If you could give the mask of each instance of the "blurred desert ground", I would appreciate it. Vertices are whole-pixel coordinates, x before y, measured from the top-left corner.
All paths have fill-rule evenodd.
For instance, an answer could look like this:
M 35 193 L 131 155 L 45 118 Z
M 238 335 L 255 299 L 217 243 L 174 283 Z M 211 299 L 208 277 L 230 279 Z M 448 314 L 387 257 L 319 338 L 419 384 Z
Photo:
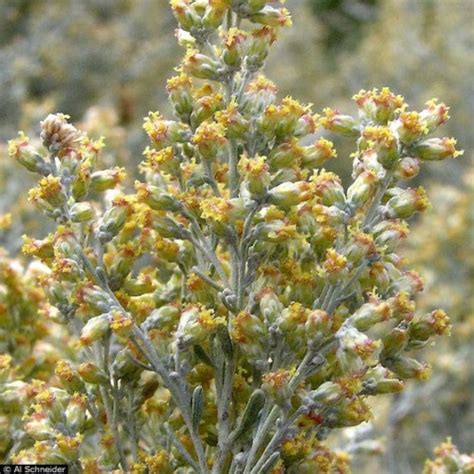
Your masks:
M 342 448 L 349 446 L 354 453 L 354 472 L 420 473 L 423 461 L 437 444 L 449 435 L 462 451 L 470 451 L 474 445 L 474 381 L 472 339 L 474 335 L 474 222 L 473 199 L 474 27 L 474 0 L 288 0 L 286 5 L 293 14 L 294 27 L 284 32 L 269 58 L 267 72 L 280 88 L 281 95 L 291 95 L 300 100 L 313 103 L 316 113 L 327 105 L 349 113 L 356 113 L 351 97 L 358 89 L 388 86 L 405 97 L 414 108 L 420 108 L 429 98 L 438 97 L 450 105 L 452 118 L 443 132 L 456 137 L 465 155 L 456 161 L 439 163 L 417 178 L 427 189 L 433 203 L 432 210 L 414 225 L 407 257 L 426 279 L 426 291 L 421 303 L 421 311 L 441 306 L 449 310 L 454 326 L 452 338 L 434 348 L 426 348 L 426 356 L 434 365 L 433 378 L 426 384 L 412 384 L 405 394 L 389 399 L 378 408 L 381 417 L 366 429 L 346 433 L 334 441 Z M 11 229 L 1 237 L 0 243 L 14 255 L 18 252 L 21 234 L 27 229 L 41 234 L 46 228 L 25 205 L 26 174 L 9 163 L 5 143 L 20 129 L 32 135 L 38 132 L 38 123 L 47 113 L 60 111 L 68 114 L 94 135 L 106 137 L 105 162 L 116 162 L 133 173 L 147 141 L 141 127 L 142 119 L 151 109 L 170 114 L 165 93 L 166 78 L 171 75 L 181 53 L 173 35 L 176 24 L 165 0 L 0 0 L 0 213 L 12 212 L 14 217 Z M 351 171 L 350 152 L 344 140 L 338 140 L 339 157 L 332 166 L 347 179 Z M 370 457 L 359 453 L 377 451 L 380 441 L 385 445 L 385 453 Z

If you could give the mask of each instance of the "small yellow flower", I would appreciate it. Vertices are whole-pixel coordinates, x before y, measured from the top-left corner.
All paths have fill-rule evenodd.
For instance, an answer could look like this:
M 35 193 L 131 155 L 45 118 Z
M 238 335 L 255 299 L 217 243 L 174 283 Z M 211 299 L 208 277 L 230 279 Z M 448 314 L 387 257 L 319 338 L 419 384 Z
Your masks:
M 229 222 L 229 214 L 233 207 L 233 205 L 227 200 L 223 198 L 219 197 L 211 197 L 201 201 L 200 205 L 201 213 L 201 217 L 205 219 L 210 219 L 216 222 L 225 223 Z
M 117 311 L 112 312 L 112 317 L 110 323 L 110 328 L 116 333 L 122 335 L 126 335 L 130 332 L 133 322 L 131 318 L 126 316 L 121 312 Z
M 330 274 L 335 273 L 339 273 L 347 267 L 347 261 L 345 257 L 337 252 L 335 249 L 332 248 L 327 250 L 326 256 L 326 260 L 323 262 L 322 267 L 325 271 Z
M 12 223 L 12 217 L 11 213 L 8 213 L 4 214 L 0 214 L 0 231 L 6 230 L 10 228 Z
M 64 202 L 65 198 L 62 187 L 60 178 L 50 175 L 39 180 L 38 186 L 30 190 L 28 196 L 30 202 L 37 203 L 45 201 L 55 207 L 62 205 Z
M 168 92 L 170 92 L 183 88 L 191 88 L 192 86 L 192 82 L 188 75 L 187 75 L 181 71 L 179 75 L 173 77 L 167 80 L 167 88 Z

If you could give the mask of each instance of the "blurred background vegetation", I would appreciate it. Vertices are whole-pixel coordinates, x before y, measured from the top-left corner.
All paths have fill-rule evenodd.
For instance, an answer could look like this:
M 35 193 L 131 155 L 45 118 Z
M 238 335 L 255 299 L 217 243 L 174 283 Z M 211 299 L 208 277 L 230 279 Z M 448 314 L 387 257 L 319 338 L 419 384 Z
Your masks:
M 349 113 L 356 113 L 350 97 L 361 88 L 389 86 L 415 108 L 420 108 L 429 98 L 438 97 L 450 105 L 452 118 L 443 132 L 455 136 L 466 155 L 455 162 L 441 163 L 416 178 L 427 187 L 434 206 L 413 228 L 407 257 L 426 279 L 426 296 L 420 302 L 422 312 L 442 306 L 449 311 L 454 325 L 453 335 L 444 345 L 426 349 L 434 367 L 434 376 L 428 383 L 411 385 L 406 392 L 377 407 L 381 417 L 374 424 L 337 441 L 350 446 L 353 451 L 379 451 L 379 439 L 386 451 L 376 456 L 354 455 L 354 472 L 384 472 L 408 474 L 419 471 L 435 446 L 449 434 L 462 452 L 474 447 L 474 378 L 472 340 L 474 333 L 474 174 L 473 170 L 474 56 L 474 0 L 287 0 L 287 6 L 293 14 L 295 27 L 283 32 L 269 59 L 267 72 L 280 88 L 281 95 L 289 94 L 300 100 L 313 103 L 316 113 L 327 105 Z M 95 136 L 105 136 L 108 149 L 103 159 L 135 170 L 147 141 L 141 127 L 143 118 L 150 109 L 170 113 L 165 94 L 165 80 L 171 75 L 181 53 L 173 35 L 176 24 L 165 0 L 3 0 L 0 5 L 0 215 L 12 211 L 14 218 L 11 227 L 0 221 L 0 243 L 14 255 L 18 253 L 21 233 L 39 225 L 33 213 L 25 205 L 25 174 L 10 163 L 6 155 L 6 141 L 15 136 L 18 129 L 36 135 L 39 121 L 49 112 L 63 111 Z M 350 150 L 344 140 L 336 142 L 340 157 L 333 166 L 347 180 L 351 173 Z

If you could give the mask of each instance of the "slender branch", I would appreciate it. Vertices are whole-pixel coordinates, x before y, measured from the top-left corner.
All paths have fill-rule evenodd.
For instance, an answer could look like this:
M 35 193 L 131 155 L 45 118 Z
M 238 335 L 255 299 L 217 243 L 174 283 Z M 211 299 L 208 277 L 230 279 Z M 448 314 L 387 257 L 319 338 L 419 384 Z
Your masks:
M 198 473 L 200 473 L 200 467 L 191 456 L 182 443 L 180 442 L 171 429 L 167 423 L 165 429 L 170 441 L 176 448 L 190 466 Z
M 202 280 L 213 288 L 218 291 L 223 291 L 224 289 L 223 287 L 203 273 L 200 269 L 195 266 L 190 270 L 194 273 L 199 276 Z
M 267 445 L 259 460 L 256 464 L 254 468 L 249 472 L 252 474 L 258 474 L 265 463 L 273 454 L 276 449 L 287 432 L 288 428 L 305 412 L 306 408 L 304 407 L 299 407 L 294 413 L 290 415 L 286 415 L 280 426 L 278 428 L 270 441 Z

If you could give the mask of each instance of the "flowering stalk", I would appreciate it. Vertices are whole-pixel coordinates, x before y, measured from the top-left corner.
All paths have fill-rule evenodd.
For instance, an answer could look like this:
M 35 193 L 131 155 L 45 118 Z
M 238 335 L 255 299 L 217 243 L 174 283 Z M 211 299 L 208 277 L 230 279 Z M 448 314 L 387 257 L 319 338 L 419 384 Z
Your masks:
M 24 135 L 10 142 L 10 155 L 28 170 L 40 175 L 38 186 L 30 191 L 30 201 L 58 224 L 55 232 L 41 241 L 25 240 L 24 252 L 41 260 L 49 269 L 42 282 L 50 300 L 49 313 L 70 327 L 77 340 L 78 355 L 58 363 L 57 384 L 38 392 L 26 425 L 30 437 L 39 442 L 12 454 L 12 460 L 37 459 L 50 462 L 58 456 L 86 470 L 120 468 L 124 472 L 193 472 L 208 473 L 317 472 L 325 466 L 347 472 L 347 460 L 325 446 L 323 440 L 331 430 L 360 424 L 372 417 L 366 398 L 402 390 L 404 379 L 426 379 L 430 369 L 414 355 L 435 336 L 449 333 L 449 319 L 441 309 L 426 315 L 416 315 L 414 298 L 424 288 L 419 274 L 406 268 L 396 249 L 408 232 L 405 220 L 429 207 L 424 190 L 398 186 L 415 175 L 422 163 L 458 156 L 454 139 L 427 138 L 447 117 L 447 106 L 431 101 L 422 112 L 408 112 L 404 100 L 387 89 L 360 92 L 354 98 L 360 112 L 357 118 L 326 108 L 322 119 L 290 96 L 277 101 L 277 87 L 260 73 L 279 28 L 292 24 L 287 10 L 253 0 L 174 0 L 170 3 L 179 25 L 177 36 L 187 53 L 167 88 L 175 116 L 173 121 L 151 112 L 143 125 L 151 141 L 142 164 L 143 181 L 135 183 L 135 193 L 126 193 L 123 169 L 99 170 L 101 141 L 91 141 L 60 114 L 50 115 L 41 123 L 43 150 L 33 147 Z M 324 137 L 304 146 L 320 127 L 356 140 L 352 184 L 345 190 L 339 177 L 321 167 L 336 156 L 333 144 Z M 50 408 L 56 404 L 77 414 L 69 425 Z M 64 425 L 71 439 L 62 452 Z M 83 412 L 72 409 L 80 398 Z M 99 453 L 93 440 L 102 439 Z

